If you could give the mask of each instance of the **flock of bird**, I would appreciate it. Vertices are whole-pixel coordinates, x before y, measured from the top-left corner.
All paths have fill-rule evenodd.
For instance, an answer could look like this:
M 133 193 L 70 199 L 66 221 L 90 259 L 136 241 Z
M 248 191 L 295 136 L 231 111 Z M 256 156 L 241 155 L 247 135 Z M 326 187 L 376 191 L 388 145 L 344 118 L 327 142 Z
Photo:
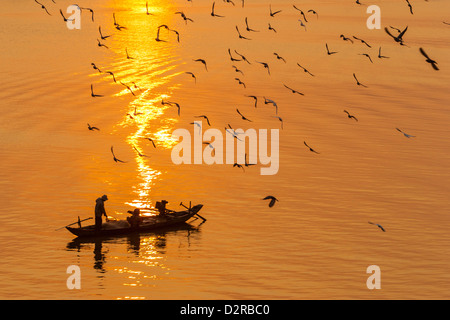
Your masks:
M 243 62 L 249 65 L 253 62 L 265 69 L 270 77 L 271 71 L 269 62 L 255 60 L 251 62 L 245 55 L 235 50 L 228 49 L 228 54 L 236 73 L 245 74 L 235 64 L 235 62 Z M 170 27 L 166 24 L 160 24 L 155 31 L 156 35 L 155 42 L 180 41 L 180 32 Z M 408 29 L 408 25 L 402 29 L 390 26 L 384 28 L 385 33 L 396 43 L 402 46 L 407 46 L 405 39 Z M 296 5 L 292 5 L 292 9 L 299 13 L 299 26 L 307 31 L 308 19 L 314 16 L 317 21 L 320 14 L 313 9 L 301 10 Z M 245 28 L 240 29 L 237 24 L 235 28 L 238 38 L 247 41 L 252 41 L 251 33 L 262 32 L 250 26 L 248 17 L 245 17 Z M 254 95 L 245 95 L 254 100 L 254 107 L 256 108 L 261 98 L 265 105 L 271 105 L 276 109 L 273 117 L 279 120 L 283 130 L 283 120 L 278 114 L 278 104 L 273 100 L 265 97 L 259 97 Z M 106 73 L 111 75 L 114 82 L 118 82 L 128 90 L 134 97 L 138 88 L 136 83 L 127 84 L 117 80 L 114 73 L 110 71 L 103 71 L 93 63 L 91 63 L 93 69 L 101 73 Z M 96 42 L 98 46 L 108 49 L 107 40 L 113 35 L 104 35 L 100 26 L 98 27 L 99 37 Z M 338 37 L 347 42 L 353 43 L 357 41 L 368 48 L 373 47 L 363 39 L 355 36 L 348 37 L 342 34 Z M 423 48 L 419 48 L 420 53 L 431 66 L 433 70 L 439 71 L 438 63 L 427 54 Z M 224 15 L 218 12 L 215 0 L 211 5 L 211 17 L 219 19 L 227 19 Z M 267 12 L 267 17 L 274 18 L 278 17 L 284 10 L 273 10 L 272 5 L 268 5 Z M 119 23 L 114 12 L 112 22 L 115 29 L 119 31 L 129 30 L 126 26 Z M 186 24 L 196 22 L 182 11 L 177 11 L 173 13 L 180 16 Z M 328 43 L 324 43 L 325 54 L 331 57 L 340 53 L 333 48 L 329 48 Z M 177 107 L 179 117 L 181 112 L 179 103 L 161 100 L 161 104 Z M 92 22 L 95 22 L 93 9 L 76 5 L 82 11 L 88 11 Z M 192 61 L 203 65 L 204 69 L 208 72 L 208 63 L 203 57 Z M 278 200 L 275 196 L 269 195 L 262 200 L 270 200 L 269 207 L 273 207 Z M 312 77 L 317 76 L 297 62 L 298 69 Z M 225 128 L 226 132 L 232 134 L 234 138 L 239 139 L 238 133 L 229 125 Z M 244 164 L 235 163 L 232 167 L 244 168 L 255 164 L 247 162 L 247 155 Z M 253 122 L 248 118 L 236 107 L 236 114 L 244 121 Z M 358 118 L 346 110 L 342 110 L 351 121 L 359 122 Z M 303 97 L 303 93 L 283 83 L 284 88 Z M 359 81 L 357 74 L 352 73 L 357 86 L 367 88 L 368 86 Z M 92 83 L 90 89 L 92 98 L 100 98 L 104 96 L 95 92 Z M 111 153 L 115 162 L 123 163 L 127 162 L 116 157 L 113 147 L 111 146 Z M 276 52 L 272 53 L 276 60 L 286 63 L 286 59 Z M 303 143 L 308 150 L 315 154 L 321 154 L 304 141 Z M 246 85 L 242 79 L 236 76 L 234 80 L 245 89 Z M 47 7 L 38 1 L 34 0 L 47 14 L 51 15 Z M 190 76 L 197 84 L 197 75 L 190 71 L 184 73 Z M 407 138 L 414 138 L 415 136 L 406 133 L 400 129 L 395 129 Z M 378 48 L 378 59 L 389 59 L 389 57 L 381 54 L 381 47 Z M 271 32 L 278 33 L 269 21 L 266 29 Z M 145 5 L 145 14 L 151 16 L 156 15 L 149 11 L 148 1 Z M 99 127 L 87 124 L 89 131 L 100 131 Z M 200 115 L 195 117 L 205 119 L 210 127 L 210 121 L 207 115 Z M 373 63 L 372 57 L 366 53 L 359 54 L 365 56 L 369 62 Z M 412 5 L 406 0 L 410 13 L 414 14 Z M 224 3 L 237 6 L 232 0 L 223 0 Z M 59 12 L 64 22 L 68 21 L 60 8 Z M 126 59 L 134 59 L 129 53 L 125 47 Z M 134 145 L 133 147 L 139 156 L 145 156 Z M 156 148 L 155 140 L 146 137 L 152 144 Z M 140 114 L 135 110 L 134 114 L 127 114 L 131 117 Z M 246 2 L 242 0 L 240 5 L 245 8 Z M 213 144 L 205 142 L 210 148 L 214 148 Z M 356 0 L 356 5 L 363 5 L 360 1 Z M 386 229 L 375 223 L 382 231 Z M 445 26 L 450 24 L 444 21 Z

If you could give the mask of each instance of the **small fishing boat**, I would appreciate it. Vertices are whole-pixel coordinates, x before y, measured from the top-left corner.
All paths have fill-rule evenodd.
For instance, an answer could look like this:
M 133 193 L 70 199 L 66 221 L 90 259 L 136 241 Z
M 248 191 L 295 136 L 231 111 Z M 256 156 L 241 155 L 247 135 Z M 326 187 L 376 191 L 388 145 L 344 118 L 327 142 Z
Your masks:
M 142 217 L 142 220 L 138 226 L 131 226 L 127 220 L 119 220 L 103 223 L 101 230 L 96 230 L 95 225 L 91 225 L 83 227 L 75 227 L 66 226 L 66 229 L 75 235 L 79 237 L 113 236 L 134 233 L 151 231 L 173 226 L 187 222 L 191 218 L 197 215 L 200 219 L 207 220 L 197 214 L 204 205 L 200 204 L 183 211 L 174 211 L 168 210 L 168 212 L 163 215 L 146 217 Z

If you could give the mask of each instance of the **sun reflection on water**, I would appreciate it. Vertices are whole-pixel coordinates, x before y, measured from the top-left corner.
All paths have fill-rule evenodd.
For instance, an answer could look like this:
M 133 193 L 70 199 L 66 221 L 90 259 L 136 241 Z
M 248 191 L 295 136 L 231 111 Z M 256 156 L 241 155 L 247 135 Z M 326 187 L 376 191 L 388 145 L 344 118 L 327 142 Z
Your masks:
M 120 24 L 128 27 L 127 30 L 116 32 L 112 40 L 111 48 L 117 57 L 112 64 L 117 81 L 116 85 L 121 88 L 114 96 L 129 99 L 121 119 L 116 125 L 115 131 L 124 129 L 128 130 L 125 141 L 135 153 L 136 168 L 140 182 L 133 186 L 133 191 L 137 197 L 124 203 L 134 208 L 152 208 L 151 192 L 152 188 L 161 177 L 161 171 L 155 169 L 152 161 L 154 147 L 158 149 L 171 149 L 177 142 L 172 139 L 172 132 L 178 120 L 176 112 L 170 112 L 174 107 L 162 104 L 163 99 L 170 99 L 173 92 L 180 84 L 170 81 L 180 73 L 175 70 L 179 65 L 176 52 L 176 44 L 170 43 L 159 43 L 155 40 L 157 27 L 162 24 L 170 24 L 174 18 L 171 12 L 171 1 L 160 0 L 148 1 L 148 15 L 145 1 L 126 0 L 128 1 L 111 1 L 110 6 Z

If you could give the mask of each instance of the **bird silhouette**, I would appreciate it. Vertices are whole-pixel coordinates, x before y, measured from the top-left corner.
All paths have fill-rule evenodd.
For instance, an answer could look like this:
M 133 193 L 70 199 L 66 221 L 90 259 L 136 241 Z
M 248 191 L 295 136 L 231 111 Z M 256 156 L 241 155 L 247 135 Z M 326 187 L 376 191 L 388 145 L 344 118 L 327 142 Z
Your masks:
M 123 161 L 117 158 L 114 153 L 113 146 L 111 146 L 111 149 L 110 149 L 113 156 L 113 160 L 117 163 L 118 162 L 122 163 L 126 163 L 126 161 Z
M 364 44 L 368 47 L 371 48 L 371 45 L 370 45 L 364 40 L 355 36 L 353 36 L 354 39 L 359 41 Z
M 358 86 L 362 86 L 367 88 L 367 86 L 361 83 L 360 83 L 355 74 L 354 72 L 353 75 L 353 76 L 356 81 Z
M 207 71 L 208 71 L 207 64 L 205 60 L 203 59 L 196 59 L 193 61 L 198 62 L 199 62 L 203 64 L 206 70 Z
M 424 57 L 426 58 L 426 62 L 430 63 L 434 70 L 439 70 L 438 66 L 437 68 L 437 63 L 436 61 L 431 59 L 424 50 L 423 48 L 419 48 L 419 50 Z
M 305 67 L 301 66 L 298 62 L 297 64 L 298 66 L 304 70 L 304 72 L 310 74 L 311 76 L 315 76 L 310 72 L 309 73 L 309 69 L 308 71 Z
M 243 115 L 242 114 L 238 109 L 236 109 L 237 113 L 241 116 L 242 119 L 247 121 L 252 122 L 252 121 L 247 118 Z
M 280 201 L 275 197 L 270 195 L 268 196 L 267 196 L 261 200 L 272 200 L 270 201 L 268 206 L 271 207 L 273 207 L 276 201 Z
M 218 17 L 222 18 L 225 16 L 215 14 L 215 2 L 213 2 L 212 7 L 211 16 L 214 17 Z
M 383 232 L 386 232 L 384 228 L 379 224 L 374 223 L 369 221 L 368 223 L 374 225 L 375 225 L 380 228 Z
M 402 133 L 406 138 L 411 138 L 416 136 L 410 135 L 402 131 L 401 129 L 397 128 L 396 129 L 396 130 Z
M 358 122 L 358 119 L 354 116 L 350 114 L 347 110 L 342 111 L 345 112 L 347 115 L 349 119 L 353 119 Z
M 286 88 L 292 92 L 292 93 L 297 94 L 304 96 L 304 94 L 287 86 L 288 85 L 283 84 L 285 88 Z
M 96 130 L 99 131 L 100 129 L 98 127 L 92 126 L 88 123 L 87 125 L 89 130 L 92 131 Z
M 235 27 L 238 33 L 239 38 L 241 39 L 248 40 L 252 40 L 246 37 L 242 36 L 237 25 Z
M 270 4 L 270 16 L 273 17 L 281 12 L 283 11 L 281 10 L 280 10 L 273 12 Z
M 320 153 L 316 151 L 312 148 L 304 141 L 304 145 L 312 152 L 317 154 L 321 154 Z
M 330 55 L 332 55 L 338 53 L 338 52 L 331 51 L 331 53 L 328 47 L 327 42 L 326 44 L 327 54 Z
M 381 55 L 381 46 L 379 49 L 378 58 L 382 59 L 383 58 L 389 58 L 391 57 Z
M 191 75 L 192 79 L 193 77 L 196 84 L 197 80 L 197 79 L 195 75 L 193 74 L 195 73 L 189 72 L 184 72 L 187 74 Z
M 103 97 L 103 95 L 94 94 L 93 90 L 93 86 L 91 83 L 91 96 L 95 98 L 96 97 Z
M 255 103 L 255 108 L 257 108 L 258 97 L 253 95 L 248 95 L 245 97 L 249 97 L 254 99 Z
M 247 16 L 245 19 L 246 29 L 248 32 L 261 32 L 257 30 L 255 30 L 249 27 L 248 20 Z
M 36 0 L 34 1 L 41 6 L 41 8 L 45 10 L 48 15 L 51 15 L 45 6 Z
M 206 115 L 202 115 L 198 116 L 194 116 L 197 118 L 202 118 L 206 119 L 207 122 L 210 127 L 211 125 L 209 119 Z
M 385 27 L 385 32 L 394 39 L 394 41 L 399 43 L 400 45 L 404 45 L 403 38 L 403 37 L 406 32 L 408 28 L 408 25 L 404 30 L 399 33 L 400 34 L 396 36 L 392 35 L 387 27 Z
M 265 69 L 267 69 L 269 76 L 270 74 L 270 69 L 268 63 L 256 61 L 257 63 L 262 64 Z

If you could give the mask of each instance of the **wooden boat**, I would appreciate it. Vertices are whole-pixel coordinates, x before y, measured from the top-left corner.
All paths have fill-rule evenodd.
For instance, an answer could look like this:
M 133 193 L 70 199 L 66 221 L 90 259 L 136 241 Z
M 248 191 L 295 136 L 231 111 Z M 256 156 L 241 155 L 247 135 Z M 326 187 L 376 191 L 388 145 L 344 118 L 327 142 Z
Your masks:
M 95 230 L 95 225 L 91 225 L 83 227 L 79 227 L 73 228 L 66 225 L 66 229 L 75 235 L 79 237 L 113 236 L 131 233 L 144 232 L 151 231 L 173 226 L 184 223 L 197 214 L 204 205 L 199 204 L 187 210 L 177 212 L 173 211 L 162 216 L 144 217 L 139 226 L 133 227 L 125 220 L 118 220 L 111 223 L 104 223 L 101 230 Z

